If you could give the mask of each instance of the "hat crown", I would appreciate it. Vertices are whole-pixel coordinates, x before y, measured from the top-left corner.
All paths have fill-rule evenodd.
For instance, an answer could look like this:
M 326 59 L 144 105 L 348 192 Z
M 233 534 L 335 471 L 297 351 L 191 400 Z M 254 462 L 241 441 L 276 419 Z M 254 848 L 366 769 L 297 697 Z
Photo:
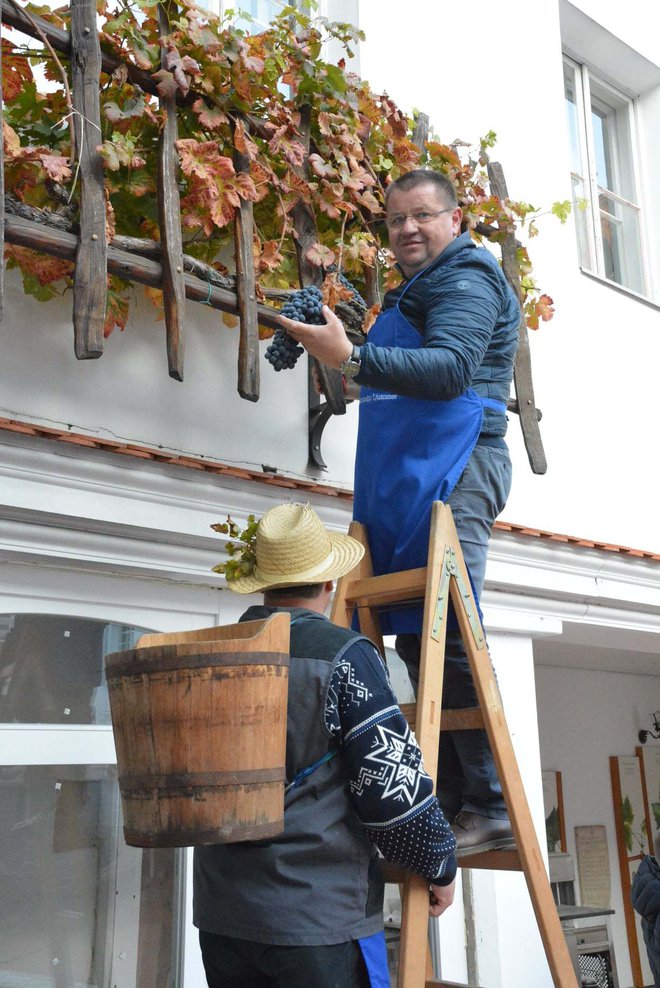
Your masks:
M 268 511 L 260 521 L 256 534 L 256 571 L 266 577 L 277 575 L 281 581 L 289 575 L 299 577 L 301 573 L 312 572 L 332 558 L 332 546 L 328 534 L 321 521 L 309 505 L 295 504 L 282 504 Z

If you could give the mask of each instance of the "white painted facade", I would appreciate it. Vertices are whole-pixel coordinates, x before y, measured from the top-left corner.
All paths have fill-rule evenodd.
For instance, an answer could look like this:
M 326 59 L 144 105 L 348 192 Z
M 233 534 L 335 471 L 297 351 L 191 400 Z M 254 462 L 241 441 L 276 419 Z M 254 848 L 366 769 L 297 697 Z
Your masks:
M 572 217 L 564 227 L 551 215 L 540 220 L 541 236 L 530 244 L 538 283 L 554 297 L 557 316 L 530 339 L 536 396 L 549 467 L 543 478 L 530 473 L 516 416 L 509 425 L 515 484 L 502 520 L 660 554 L 654 431 L 660 358 L 660 195 L 654 179 L 660 163 L 660 11 L 639 0 L 621 6 L 602 0 L 582 0 L 578 5 L 542 0 L 532 8 L 518 0 L 492 5 L 479 0 L 468 7 L 410 0 L 402 6 L 365 0 L 334 5 L 328 0 L 323 13 L 358 21 L 368 36 L 360 51 L 360 72 L 376 88 L 384 88 L 405 109 L 422 108 L 442 140 L 474 140 L 493 128 L 511 195 L 544 208 L 571 195 L 561 59 L 562 47 L 636 100 L 639 176 L 649 297 L 645 300 L 580 270 Z M 614 914 L 608 920 L 621 988 L 633 986 L 623 915 L 607 757 L 631 754 L 660 699 L 660 564 L 653 560 L 499 531 L 494 537 L 487 575 L 484 610 L 491 648 L 524 781 L 543 846 L 542 768 L 562 771 L 570 853 L 574 826 L 604 824 L 607 829 Z M 230 513 L 239 519 L 296 496 L 295 491 L 0 431 L 0 614 L 61 614 L 164 630 L 183 630 L 234 621 L 246 603 L 230 595 L 209 569 L 218 561 L 218 541 L 208 526 Z M 185 382 L 168 379 L 163 329 L 146 303 L 134 308 L 125 333 L 111 336 L 102 360 L 81 363 L 74 360 L 69 298 L 44 306 L 23 295 L 16 277 L 9 272 L 0 335 L 0 416 L 181 453 L 260 471 L 265 464 L 290 477 L 351 489 L 357 406 L 325 428 L 322 450 L 329 471 L 324 475 L 307 467 L 307 378 L 303 367 L 277 375 L 262 361 L 260 402 L 242 402 L 236 391 L 237 330 L 226 328 L 219 313 L 190 303 L 187 308 Z M 472 873 L 478 983 L 493 988 L 549 988 L 551 982 L 521 875 Z M 0 762 L 5 765 L 109 763 L 114 756 L 108 727 L 0 725 Z M 468 979 L 461 896 L 440 924 L 442 974 L 450 980 Z M 197 988 L 203 980 L 191 914 L 188 870 L 180 987 Z M 310 500 L 329 526 L 344 531 L 350 519 L 350 501 L 314 493 Z

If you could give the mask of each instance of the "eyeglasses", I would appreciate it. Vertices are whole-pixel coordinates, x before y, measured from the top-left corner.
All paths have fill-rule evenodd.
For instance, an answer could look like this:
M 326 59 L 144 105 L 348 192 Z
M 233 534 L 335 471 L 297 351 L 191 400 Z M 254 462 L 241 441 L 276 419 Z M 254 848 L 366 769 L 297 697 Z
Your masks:
M 449 207 L 444 209 L 435 211 L 420 211 L 410 214 L 396 215 L 386 220 L 386 224 L 390 230 L 397 231 L 403 228 L 407 219 L 410 219 L 417 227 L 426 225 L 439 215 L 449 212 L 453 212 L 456 207 Z

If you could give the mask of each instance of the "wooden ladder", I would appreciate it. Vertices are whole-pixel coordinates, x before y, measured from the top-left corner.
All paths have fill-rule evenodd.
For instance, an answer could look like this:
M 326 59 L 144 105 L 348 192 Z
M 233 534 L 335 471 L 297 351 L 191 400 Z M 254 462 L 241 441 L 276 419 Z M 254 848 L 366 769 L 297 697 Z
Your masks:
M 424 600 L 424 610 L 417 703 L 401 706 L 419 742 L 428 774 L 435 780 L 437 773 L 446 626 L 450 597 L 454 607 L 480 704 L 473 708 L 442 711 L 442 729 L 451 730 L 486 728 L 518 849 L 460 856 L 462 868 L 481 868 L 497 870 L 523 870 L 555 988 L 578 988 L 578 983 L 556 909 L 505 718 L 501 699 L 450 508 L 440 502 L 433 502 L 427 567 L 374 577 L 366 530 L 362 524 L 353 521 L 348 532 L 365 546 L 365 554 L 358 567 L 338 581 L 331 618 L 338 625 L 349 626 L 357 607 L 361 631 L 384 652 L 377 609 L 404 601 Z M 428 951 L 419 948 L 427 939 L 428 915 L 428 882 L 416 875 L 385 864 L 383 869 L 386 881 L 403 883 L 398 988 L 449 988 L 450 982 L 434 980 Z

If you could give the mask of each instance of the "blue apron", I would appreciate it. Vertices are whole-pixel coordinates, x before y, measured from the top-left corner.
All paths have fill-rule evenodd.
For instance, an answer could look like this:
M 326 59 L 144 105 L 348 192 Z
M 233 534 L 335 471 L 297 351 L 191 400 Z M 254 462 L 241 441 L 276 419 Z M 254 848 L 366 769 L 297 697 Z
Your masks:
M 367 387 L 361 387 L 354 490 L 354 519 L 366 525 L 375 575 L 426 566 L 427 561 L 432 501 L 447 500 L 465 468 L 481 431 L 484 406 L 505 413 L 506 407 L 503 402 L 481 397 L 471 388 L 453 400 L 414 399 Z M 422 336 L 405 318 L 399 307 L 402 298 L 421 272 L 405 286 L 396 306 L 381 313 L 369 334 L 369 342 L 376 346 L 418 349 L 423 345 Z M 380 613 L 382 634 L 422 633 L 423 612 L 422 606 L 406 607 Z
M 377 933 L 359 940 L 358 941 L 370 980 L 370 988 L 390 988 L 390 980 L 387 962 L 387 954 L 384 929 Z

